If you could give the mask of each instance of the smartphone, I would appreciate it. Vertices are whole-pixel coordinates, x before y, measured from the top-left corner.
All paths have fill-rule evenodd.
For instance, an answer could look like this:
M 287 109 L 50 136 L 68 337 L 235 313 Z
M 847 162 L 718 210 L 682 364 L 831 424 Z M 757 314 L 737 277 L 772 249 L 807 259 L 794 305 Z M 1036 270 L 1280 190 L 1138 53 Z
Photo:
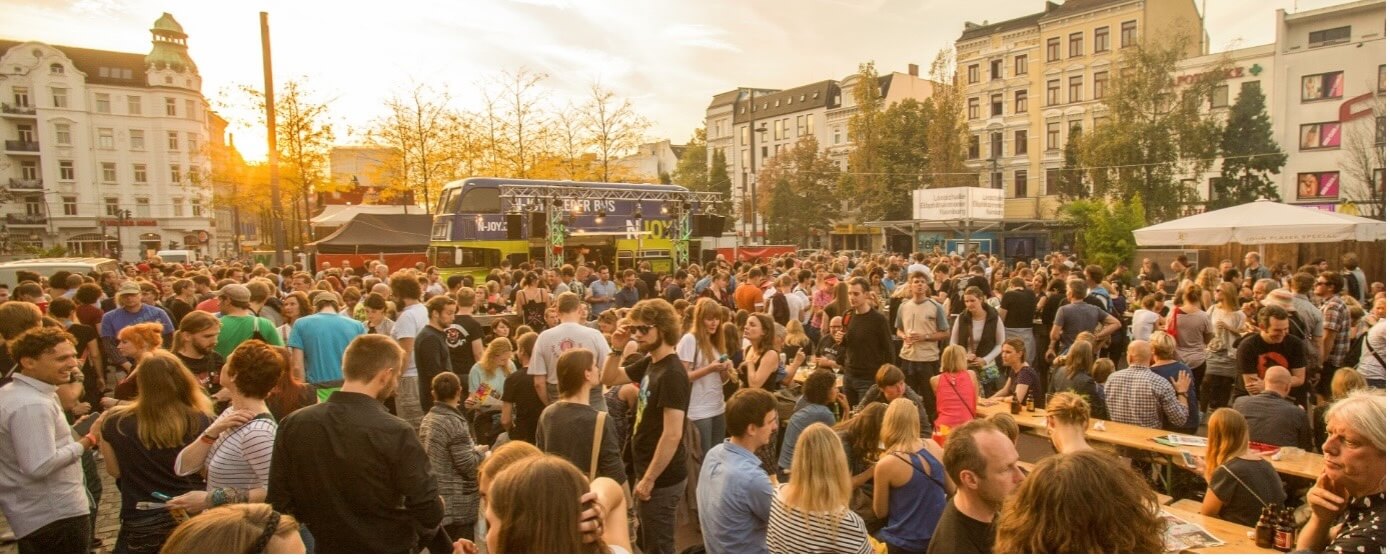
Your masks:
M 1189 468 L 1193 468 L 1198 467 L 1194 456 L 1187 450 L 1180 451 L 1183 462 L 1185 466 Z
M 728 361 L 728 356 L 726 355 L 720 355 L 718 359 L 718 362 L 722 363 Z

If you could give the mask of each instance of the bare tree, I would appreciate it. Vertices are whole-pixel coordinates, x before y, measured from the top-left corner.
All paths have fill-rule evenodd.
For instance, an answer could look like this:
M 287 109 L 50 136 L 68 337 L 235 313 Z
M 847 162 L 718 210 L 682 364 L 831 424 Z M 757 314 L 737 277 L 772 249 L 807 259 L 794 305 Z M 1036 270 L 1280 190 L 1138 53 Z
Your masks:
M 587 156 L 591 155 L 591 143 L 584 126 L 584 119 L 579 108 L 570 103 L 555 112 L 553 119 L 553 130 L 556 148 L 561 159 L 560 163 L 561 169 L 568 180 L 585 180 L 591 178 L 591 166 Z
M 292 196 L 290 220 L 293 224 L 294 242 L 300 246 L 312 240 L 309 215 L 313 209 L 312 196 L 317 189 L 328 186 L 328 169 L 329 153 L 335 140 L 331 122 L 330 100 L 319 101 L 311 90 L 306 87 L 299 78 L 285 82 L 276 88 L 277 144 L 282 177 L 289 185 L 288 191 Z M 264 115 L 264 97 L 261 91 L 251 86 L 242 85 L 241 90 L 257 115 Z M 283 216 L 278 216 L 278 222 L 284 223 Z M 265 117 L 260 117 L 263 126 Z
M 503 113 L 504 122 L 501 136 L 502 160 L 509 165 L 514 176 L 520 178 L 529 178 L 530 172 L 544 153 L 544 145 L 547 140 L 547 118 L 541 103 L 545 92 L 539 85 L 549 77 L 544 73 L 535 73 L 524 67 L 512 72 L 503 72 L 496 80 L 501 89 L 499 99 Z
M 426 212 L 432 212 L 433 205 L 432 193 L 439 191 L 444 183 L 457 177 L 464 155 L 464 141 L 467 136 L 466 121 L 459 113 L 449 107 L 451 97 L 447 89 L 437 91 L 421 84 L 415 84 L 409 92 L 394 94 L 385 103 L 387 114 L 373 121 L 368 133 L 369 139 L 378 144 L 395 148 L 400 159 L 394 164 L 395 188 L 413 193 L 418 203 L 423 203 Z
M 583 121 L 599 160 L 602 181 L 608 182 L 613 174 L 612 165 L 617 156 L 631 151 L 639 146 L 645 132 L 651 125 L 650 121 L 636 112 L 630 99 L 620 98 L 612 91 L 604 88 L 600 83 L 594 83 L 590 89 L 590 96 L 584 110 Z
M 1386 193 L 1384 188 L 1386 160 L 1385 143 L 1385 98 L 1377 94 L 1369 102 L 1369 114 L 1343 125 L 1342 163 L 1343 175 L 1341 182 L 1342 198 L 1358 207 L 1363 215 L 1382 220 L 1386 219 Z

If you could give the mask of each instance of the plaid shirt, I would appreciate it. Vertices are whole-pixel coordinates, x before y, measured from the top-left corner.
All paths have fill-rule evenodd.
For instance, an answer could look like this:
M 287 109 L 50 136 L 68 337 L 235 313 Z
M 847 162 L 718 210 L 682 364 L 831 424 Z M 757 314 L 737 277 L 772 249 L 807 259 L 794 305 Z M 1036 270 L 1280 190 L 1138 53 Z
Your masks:
M 1340 297 L 1334 295 L 1326 300 L 1321 309 L 1323 317 L 1324 329 L 1334 331 L 1332 348 L 1324 363 L 1331 363 L 1333 367 L 1339 367 L 1349 350 L 1350 340 L 1349 334 L 1350 330 L 1350 315 L 1347 307 Z
M 1175 386 L 1147 367 L 1133 366 L 1110 375 L 1105 384 L 1106 405 L 1112 421 L 1161 430 L 1165 416 L 1172 424 L 1182 425 L 1187 421 L 1188 407 L 1178 401 Z

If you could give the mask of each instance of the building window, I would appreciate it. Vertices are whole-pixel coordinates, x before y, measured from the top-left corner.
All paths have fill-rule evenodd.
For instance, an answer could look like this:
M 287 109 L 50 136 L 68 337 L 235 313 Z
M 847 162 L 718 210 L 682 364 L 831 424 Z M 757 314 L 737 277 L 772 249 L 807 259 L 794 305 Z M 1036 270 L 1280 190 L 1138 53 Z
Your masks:
M 95 110 L 97 113 L 108 114 L 111 112 L 110 95 L 106 93 L 95 93 Z
M 1094 73 L 1094 84 L 1093 88 L 1094 98 L 1101 99 L 1106 96 L 1108 88 L 1108 70 Z
M 1261 89 L 1260 82 L 1256 81 L 1246 81 L 1241 84 L 1241 92 L 1243 93 L 1252 94 L 1260 91 Z
M 177 107 L 176 99 L 171 97 L 165 97 L 165 104 L 166 116 L 176 116 L 176 105 Z
M 1340 147 L 1341 139 L 1341 122 L 1326 122 L 1322 123 L 1304 124 L 1300 126 L 1300 150 L 1313 150 Z
M 71 145 L 72 141 L 71 134 L 71 125 L 67 123 L 55 123 L 55 143 L 58 145 Z
M 16 87 L 18 86 L 12 88 L 14 103 L 17 108 L 30 108 L 29 87 Z
M 1027 197 L 1027 170 L 1016 170 L 1014 173 L 1014 197 L 1019 198 Z
M 183 217 L 184 215 L 183 198 L 173 198 L 173 217 Z
M 1343 72 L 1338 71 L 1321 74 L 1307 75 L 1302 78 L 1302 101 L 1312 101 L 1341 98 L 1343 94 Z
M 1004 111 L 1003 96 L 1002 94 L 992 94 L 990 100 L 990 111 L 992 117 L 1003 115 Z
M 169 166 L 170 174 L 170 184 L 180 184 L 182 181 L 182 177 L 181 168 L 179 164 L 174 164 Z
M 1386 129 L 1386 117 L 1382 116 L 1375 118 L 1375 145 L 1385 145 Z
M 806 134 L 810 135 L 815 133 L 815 123 L 814 125 L 815 118 L 815 114 L 806 115 Z M 190 151 L 192 151 L 193 147 L 190 147 Z M 196 134 L 195 136 L 195 142 L 196 140 Z
M 187 133 L 187 144 L 188 152 L 195 155 L 198 151 L 199 141 L 199 136 L 195 133 Z
M 150 201 L 148 197 L 137 197 L 135 201 L 136 205 L 135 216 L 137 217 L 146 218 L 150 217 Z
M 25 214 L 29 216 L 42 216 L 42 198 L 26 197 L 24 202 L 25 210 Z
M 1214 87 L 1211 94 L 1210 102 L 1210 106 L 1212 109 L 1225 107 L 1229 106 L 1229 87 L 1225 83 Z
M 1014 57 L 1015 71 L 1015 75 L 1027 75 L 1027 55 L 1018 55 Z
M 1340 197 L 1340 174 L 1336 170 L 1326 172 L 1317 172 L 1297 173 L 1297 199 L 1302 200 L 1329 199 L 1334 201 Z
M 1046 149 L 1050 150 L 1054 150 L 1058 149 L 1060 141 L 1060 123 L 1055 122 L 1047 123 L 1046 134 Z
M 21 180 L 37 180 L 39 177 L 37 162 L 33 161 L 23 161 L 21 164 Z
M 981 140 L 979 135 L 971 135 L 968 147 L 968 159 L 975 160 L 980 159 L 981 151 Z
M 1054 106 L 1059 104 L 1059 95 L 1060 81 L 1055 79 L 1047 81 L 1046 98 L 1046 104 L 1049 106 Z
M 133 166 L 134 183 L 141 184 L 147 183 L 147 166 L 143 163 L 135 163 Z
M 105 197 L 104 202 L 106 209 L 106 215 L 114 217 L 118 215 L 119 211 L 119 205 L 118 198 L 114 197 Z
M 1109 27 L 1104 27 L 1096 28 L 1094 32 L 1094 51 L 1097 53 L 1107 52 L 1110 50 Z
M 990 174 L 990 186 L 995 189 L 1002 190 L 1003 188 L 1003 172 L 996 171 Z
M 1083 76 L 1073 76 L 1069 78 L 1069 89 L 1068 102 L 1073 103 L 1082 101 Z
M 56 63 L 50 64 L 50 73 L 54 75 L 62 75 L 65 73 L 65 69 L 62 64 Z
M 1350 41 L 1351 31 L 1350 25 L 1336 28 L 1310 32 L 1308 43 L 1310 48 L 1346 43 Z
M 1000 132 L 993 132 L 990 134 L 991 148 L 991 159 L 997 159 L 1004 155 L 1003 151 L 1003 134 Z
M 101 162 L 101 175 L 103 183 L 115 183 L 117 180 L 117 176 L 116 163 L 112 162 Z
M 972 64 L 967 67 L 967 82 L 970 84 L 979 83 L 979 64 Z
M 791 118 L 785 118 L 780 121 L 781 125 L 782 135 L 783 139 L 790 139 L 790 126 Z
M 833 140 L 832 145 L 840 145 L 842 140 L 841 130 L 837 128 L 833 132 Z
M 1386 64 L 1381 64 L 1378 68 L 1377 92 L 1382 94 L 1386 92 Z
M 1023 114 L 1027 112 L 1027 90 L 1017 90 L 1014 95 L 1015 109 L 1015 114 Z
M 127 97 L 128 113 L 131 115 L 142 115 L 142 104 L 140 96 L 131 95 Z
M 1079 136 L 1082 132 L 1082 121 L 1078 119 L 1068 121 L 1068 135 L 1069 133 L 1068 142 L 1076 136 Z
M 75 173 L 74 162 L 70 160 L 61 160 L 58 165 L 59 171 L 59 180 L 66 181 L 71 181 L 75 180 Z
M 193 198 L 191 204 L 191 215 L 194 217 L 202 217 L 203 213 L 203 206 L 199 198 Z
M 67 88 L 53 87 L 51 88 L 53 103 L 54 108 L 68 108 L 67 92 Z
M 1045 171 L 1046 176 L 1042 194 L 1045 195 L 1051 195 L 1055 192 L 1060 175 L 1060 170 L 1056 168 L 1050 168 Z
M 77 205 L 77 198 L 74 196 L 63 196 L 62 198 L 63 216 L 76 216 L 78 212 Z
M 133 129 L 129 130 L 130 146 L 130 150 L 145 150 L 145 139 L 144 130 L 137 130 Z
M 108 150 L 114 149 L 114 131 L 110 128 L 98 128 L 98 148 Z
M 1004 79 L 1003 60 L 993 60 L 990 63 L 991 80 L 995 80 Z
M 979 98 L 970 98 L 967 103 L 968 119 L 979 119 Z
M 1057 37 L 1047 39 L 1046 52 L 1046 60 L 1049 62 L 1054 62 L 1060 60 L 1060 38 Z
M 1069 34 L 1069 57 L 1078 57 L 1083 55 L 1083 50 L 1084 34 L 1080 32 Z
M 1137 43 L 1137 21 L 1132 20 L 1121 23 L 1121 48 L 1133 46 Z
M 199 114 L 197 110 L 197 104 L 195 100 L 185 100 L 186 118 L 195 120 L 199 120 Z
M 1026 130 L 1016 130 L 1014 142 L 1015 150 L 1015 155 L 1023 155 L 1027 153 L 1028 149 L 1028 131 Z
M 805 124 L 804 115 L 798 115 L 796 118 L 796 137 L 805 136 Z
M 174 131 L 168 131 L 167 134 L 167 139 L 168 149 L 171 151 L 177 151 L 179 148 L 179 137 L 178 132 Z

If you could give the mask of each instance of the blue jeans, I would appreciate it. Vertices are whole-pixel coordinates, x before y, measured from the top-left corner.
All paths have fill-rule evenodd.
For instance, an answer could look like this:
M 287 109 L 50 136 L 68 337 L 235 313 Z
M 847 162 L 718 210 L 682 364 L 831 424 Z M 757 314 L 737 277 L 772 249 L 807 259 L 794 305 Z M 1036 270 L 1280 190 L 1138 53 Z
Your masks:
M 700 446 L 702 452 L 708 452 L 711 447 L 723 441 L 726 436 L 726 426 L 724 414 L 720 414 L 715 416 L 691 421 L 700 435 Z
M 675 546 L 676 509 L 688 483 L 684 480 L 666 487 L 653 488 L 649 501 L 636 500 L 639 520 L 638 547 L 642 553 L 655 554 L 675 554 Z

